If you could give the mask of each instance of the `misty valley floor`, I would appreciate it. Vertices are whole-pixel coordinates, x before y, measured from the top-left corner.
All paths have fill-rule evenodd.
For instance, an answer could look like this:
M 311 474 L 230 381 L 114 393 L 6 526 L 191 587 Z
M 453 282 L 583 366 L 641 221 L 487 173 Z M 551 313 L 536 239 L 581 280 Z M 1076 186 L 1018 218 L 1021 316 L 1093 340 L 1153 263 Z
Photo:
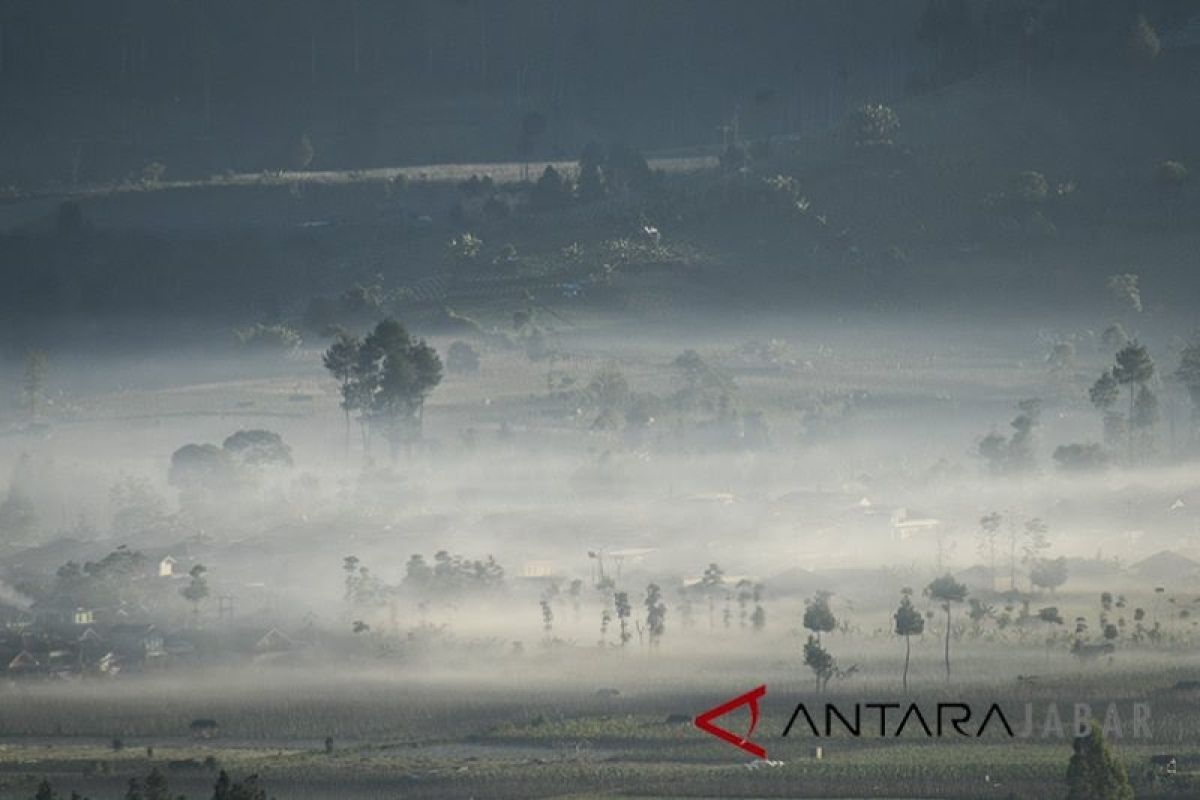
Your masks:
M 1043 360 L 1054 336 L 1087 330 L 1091 319 L 1017 321 L 869 315 L 801 319 L 777 313 L 715 327 L 686 312 L 622 316 L 566 310 L 574 324 L 556 334 L 568 356 L 549 367 L 518 350 L 485 350 L 479 373 L 447 376 L 426 409 L 427 448 L 392 464 L 379 448 L 366 469 L 356 431 L 348 446 L 334 388 L 312 348 L 273 358 L 140 354 L 53 362 L 60 386 L 51 423 L 36 428 L 10 416 L 0 447 L 5 463 L 36 455 L 39 508 L 64 508 L 41 548 L 6 543 L 5 561 L 52 572 L 68 558 L 94 559 L 121 544 L 148 549 L 199 545 L 216 591 L 238 596 L 238 623 L 276 626 L 313 645 L 290 667 L 181 664 L 157 673 L 70 682 L 7 681 L 0 686 L 0 799 L 27 800 L 45 776 L 58 791 L 104 800 L 121 798 L 129 781 L 159 767 L 176 793 L 208 798 L 218 769 L 259 776 L 270 797 L 307 799 L 600 797 L 1043 798 L 1061 794 L 1071 746 L 1065 739 L 779 738 L 795 703 L 821 704 L 801 656 L 805 602 L 827 588 L 846 627 L 825 640 L 841 664 L 858 668 L 828 687 L 838 704 L 885 701 L 1000 703 L 1021 719 L 1025 703 L 1070 705 L 1146 702 L 1154 709 L 1155 738 L 1114 744 L 1141 798 L 1196 797 L 1200 754 L 1200 696 L 1176 687 L 1197 678 L 1195 626 L 1190 616 L 1169 617 L 1161 582 L 1184 609 L 1195 599 L 1195 576 L 1148 573 L 1142 560 L 1166 550 L 1195 555 L 1195 470 L 1166 461 L 1083 476 L 1063 475 L 1046 456 L 1055 444 L 1098 436 L 1099 420 L 1086 401 L 1086 384 L 1111 356 L 1082 332 L 1075 375 L 1055 374 Z M 567 374 L 581 383 L 616 362 L 635 391 L 672 392 L 672 359 L 691 347 L 733 375 L 742 408 L 763 411 L 773 442 L 757 452 L 698 440 L 672 451 L 673 430 L 639 440 L 601 429 L 554 384 Z M 166 482 L 169 454 L 188 441 L 219 441 L 237 429 L 275 429 L 293 447 L 295 469 L 229 501 L 201 524 L 180 513 L 184 533 L 72 529 L 75 515 L 105 522 L 116 476 L 142 476 L 171 503 L 180 493 Z M 507 590 L 498 596 L 385 606 L 353 605 L 345 597 L 343 559 L 352 553 L 388 584 L 401 585 L 409 557 L 445 548 L 475 558 L 492 553 L 508 570 Z M 637 600 L 650 580 L 669 586 L 667 631 L 657 652 L 600 632 L 603 593 L 586 591 L 578 608 L 558 594 L 552 635 L 545 630 L 538 603 L 554 575 L 595 581 L 592 549 L 631 553 L 617 575 Z M 1071 577 L 1053 593 L 1032 590 L 1018 564 L 1019 600 L 983 581 L 976 529 L 980 515 L 992 510 L 1048 520 L 1056 553 L 1071 556 Z M 892 616 L 902 586 L 923 587 L 941 568 L 975 576 L 971 591 L 996 607 L 973 624 L 965 604 L 955 609 L 953 682 L 942 680 L 941 611 L 923 597 L 930 628 L 913 643 L 911 696 L 899 685 L 904 641 L 892 634 Z M 1070 654 L 1072 631 L 997 621 L 1048 605 L 1094 624 L 1102 592 L 1116 592 L 1164 619 L 1166 634 L 1155 644 L 1123 635 L 1111 657 L 1085 661 Z M 1039 474 L 1026 478 L 991 475 L 974 453 L 981 435 L 1006 426 L 1020 398 L 1046 398 Z M 699 603 L 689 626 L 677 589 L 711 564 L 764 581 L 768 624 L 752 633 L 729 599 L 710 621 Z M 770 688 L 756 738 L 781 765 L 760 765 L 689 724 L 694 715 L 763 682 Z M 176 598 L 160 624 L 187 637 L 225 628 L 212 603 L 195 612 Z M 944 521 L 944 535 L 901 535 L 895 521 L 927 516 Z M 216 738 L 193 739 L 190 720 L 220 720 Z M 1164 752 L 1178 759 L 1179 773 L 1167 778 L 1149 759 Z M 427 651 L 412 644 L 428 626 L 446 631 Z M 430 341 L 443 353 L 454 337 L 434 333 Z M 760 355 L 770 342 L 785 358 L 775 362 Z

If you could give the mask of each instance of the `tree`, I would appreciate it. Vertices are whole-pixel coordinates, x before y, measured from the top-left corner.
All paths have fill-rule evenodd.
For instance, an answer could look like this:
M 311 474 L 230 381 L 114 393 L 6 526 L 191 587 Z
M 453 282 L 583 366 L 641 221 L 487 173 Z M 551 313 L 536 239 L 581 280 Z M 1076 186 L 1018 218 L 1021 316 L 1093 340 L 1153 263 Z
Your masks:
M 747 625 L 749 620 L 749 612 L 748 607 L 752 597 L 752 583 L 747 579 L 744 578 L 739 580 L 736 586 L 736 598 L 738 606 L 739 627 L 744 629 Z
M 979 550 L 988 560 L 990 580 L 994 589 L 996 576 L 996 549 L 1002 518 L 998 512 L 992 512 L 980 518 Z
M 661 589 L 656 583 L 651 583 L 647 586 L 644 604 L 647 612 L 646 621 L 650 644 L 653 648 L 658 645 L 665 630 L 666 606 L 662 599 Z
M 1073 743 L 1073 753 L 1068 766 L 1066 778 L 1068 790 L 1067 800 L 1133 800 L 1134 796 L 1124 766 L 1112 751 L 1097 723 L 1092 721 L 1086 734 L 1075 736 Z
M 1121 349 L 1115 356 L 1116 364 L 1112 371 L 1113 378 L 1121 385 L 1129 387 L 1128 442 L 1128 457 L 1131 464 L 1134 459 L 1134 424 L 1136 389 L 1143 388 L 1154 376 L 1155 366 L 1145 346 L 1134 340 Z
M 620 591 L 614 594 L 614 604 L 619 624 L 620 632 L 620 642 L 622 647 L 625 647 L 631 639 L 631 635 L 628 630 L 628 623 L 631 616 L 632 610 L 627 592 Z
M 157 768 L 153 768 L 144 780 L 134 778 L 130 779 L 127 790 L 124 796 L 125 800 L 172 800 L 166 778 Z
M 24 366 L 23 381 L 23 398 L 25 405 L 29 410 L 31 417 L 36 418 L 39 414 L 45 398 L 46 380 L 48 369 L 48 362 L 46 354 L 39 350 L 31 350 L 26 353 Z
M 588 203 L 601 199 L 605 193 L 601 170 L 604 159 L 603 149 L 598 144 L 593 142 L 586 146 L 579 160 L 579 171 L 576 189 L 578 198 L 581 202 Z
M 175 451 L 172 455 L 168 475 L 168 482 L 172 485 L 184 490 L 217 490 L 227 488 L 233 484 L 233 468 L 227 453 L 222 449 L 210 444 L 187 444 Z
M 1041 622 L 1047 625 L 1061 626 L 1065 623 L 1057 607 L 1046 607 L 1038 610 L 1037 619 Z M 1047 654 L 1047 662 L 1049 662 L 1050 654 L 1050 648 L 1053 641 L 1053 635 L 1048 635 L 1046 640 Z
M 1193 408 L 1193 421 L 1200 421 L 1200 338 L 1196 338 L 1180 352 L 1180 362 L 1175 374 L 1176 378 L 1180 381 L 1187 391 Z
M 905 587 L 902 591 L 902 596 L 900 604 L 894 615 L 895 626 L 894 630 L 896 635 L 903 636 L 905 641 L 905 658 L 902 679 L 902 684 L 905 691 L 907 690 L 907 678 L 909 670 L 911 649 L 910 636 L 920 636 L 924 631 L 924 616 L 914 606 L 911 600 L 912 588 Z
M 214 788 L 212 800 L 267 800 L 266 791 L 258 786 L 258 775 L 252 775 L 239 782 L 234 782 L 225 770 L 221 770 Z
M 1108 444 L 1112 445 L 1118 442 L 1124 432 L 1126 425 L 1124 418 L 1113 410 L 1119 398 L 1120 392 L 1120 386 L 1112 369 L 1104 371 L 1089 390 L 1089 401 L 1103 414 L 1105 439 Z
M 765 629 L 767 618 L 766 612 L 761 603 L 763 584 L 755 584 L 753 591 L 753 599 L 755 606 L 751 616 L 751 624 L 753 632 L 758 633 Z
M 207 568 L 201 564 L 195 564 L 189 572 L 190 582 L 180 590 L 181 596 L 193 605 L 193 617 L 198 620 L 199 612 L 199 604 L 210 595 L 206 577 Z
M 343 331 L 338 333 L 335 339 L 324 353 L 322 359 L 324 367 L 337 381 L 341 398 L 340 405 L 344 412 L 345 426 L 345 446 L 348 454 L 350 435 L 350 412 L 358 408 L 358 397 L 354 391 L 356 384 L 354 380 L 361 342 L 358 338 Z
M 536 210 L 553 210 L 563 208 L 568 202 L 571 196 L 570 185 L 552 165 L 547 165 L 530 193 L 530 206 Z
M 359 347 L 353 374 L 353 394 L 359 407 L 372 425 L 378 422 L 383 428 L 394 458 L 402 443 L 409 443 L 420 437 L 424 405 L 428 395 L 441 381 L 442 365 L 437 353 L 423 340 L 413 340 L 400 322 L 389 317 L 379 322 Z
M 996 473 L 1027 471 L 1035 467 L 1036 457 L 1036 431 L 1040 424 L 1041 402 L 1039 398 L 1027 398 L 1018 402 L 1019 413 L 1010 424 L 1014 431 L 1010 439 L 993 431 L 979 443 L 978 452 L 987 462 L 990 469 Z
M 170 793 L 166 778 L 155 766 L 147 776 L 144 783 L 145 800 L 171 800 Z
M 1126 345 L 1129 341 L 1129 337 L 1123 326 L 1119 323 L 1115 323 L 1106 327 L 1101 336 L 1101 340 L 1106 347 L 1115 352 Z
M 1160 419 L 1160 408 L 1157 396 L 1148 386 L 1142 386 L 1137 393 L 1132 414 L 1130 427 L 1131 431 L 1138 432 L 1140 439 L 1140 451 L 1145 454 L 1152 452 L 1154 448 L 1154 429 Z
M 226 438 L 221 447 L 229 456 L 233 463 L 241 467 L 289 467 L 293 465 L 292 451 L 279 434 L 272 431 L 261 429 L 239 430 Z
M 1128 306 L 1134 313 L 1141 313 L 1143 309 L 1142 300 L 1138 283 L 1139 276 L 1134 273 L 1121 273 L 1108 276 L 1105 284 L 1113 298 L 1122 306 Z
M 724 585 L 724 571 L 714 562 L 706 568 L 699 583 L 699 588 L 706 598 L 708 606 L 710 629 L 715 628 L 715 601 L 716 595 Z
M 946 679 L 950 679 L 951 672 L 950 653 L 950 643 L 952 624 L 952 609 L 954 604 L 964 602 L 968 593 L 968 589 L 964 584 L 957 582 L 951 574 L 947 573 L 943 576 L 935 579 L 924 590 L 925 595 L 936 602 L 941 603 L 946 615 L 945 646 L 944 652 Z
M 804 662 L 814 674 L 816 689 L 818 693 L 825 687 L 830 679 L 836 673 L 836 663 L 834 658 L 821 644 L 818 638 L 810 634 L 803 647 Z
M 822 590 L 816 592 L 813 598 L 806 600 L 806 606 L 803 621 L 804 627 L 814 633 L 819 644 L 822 632 L 831 632 L 836 628 L 837 622 L 830 606 L 831 592 Z

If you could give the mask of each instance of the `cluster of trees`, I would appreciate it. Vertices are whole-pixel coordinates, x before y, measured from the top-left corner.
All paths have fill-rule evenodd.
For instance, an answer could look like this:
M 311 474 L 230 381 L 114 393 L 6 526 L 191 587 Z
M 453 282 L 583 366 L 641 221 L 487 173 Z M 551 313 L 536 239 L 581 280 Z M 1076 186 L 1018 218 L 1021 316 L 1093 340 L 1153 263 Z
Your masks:
M 734 583 L 726 580 L 724 572 L 718 564 L 712 563 L 706 567 L 700 580 L 692 585 L 679 585 L 677 609 L 680 627 L 686 630 L 694 625 L 694 601 L 700 599 L 707 604 L 710 629 L 716 629 L 718 603 L 723 604 L 722 623 L 726 629 L 732 628 L 735 616 L 734 605 L 739 628 L 757 633 L 765 629 L 767 616 L 764 604 L 765 585 L 743 578 Z M 608 647 L 610 626 L 616 621 L 619 646 L 625 646 L 637 635 L 639 643 L 658 647 L 666 630 L 668 608 L 662 588 L 657 582 L 648 584 L 640 603 L 645 612 L 642 618 L 635 618 L 634 600 L 628 591 L 618 589 L 614 580 L 603 573 L 594 586 L 604 598 L 600 611 L 600 647 Z M 548 637 L 552 629 L 553 618 L 552 603 L 562 597 L 557 584 L 552 584 L 538 601 Z M 582 580 L 571 581 L 569 595 L 578 615 Z
M 267 793 L 259 784 L 257 775 L 252 775 L 240 780 L 234 780 L 225 770 L 221 770 L 213 787 L 212 800 L 267 800 Z M 170 791 L 166 776 L 156 767 L 143 778 L 131 778 L 122 800 L 174 800 L 184 797 Z M 48 779 L 42 779 L 34 795 L 32 800 L 68 800 L 65 796 L 55 791 Z M 76 792 L 72 792 L 69 800 L 88 800 Z
M 389 318 L 379 322 L 367 336 L 362 338 L 341 332 L 323 355 L 324 366 L 338 382 L 346 424 L 346 443 L 349 448 L 351 413 L 357 413 L 363 435 L 364 449 L 369 450 L 371 434 L 374 429 L 381 429 L 395 458 L 402 445 L 410 445 L 420 438 L 424 405 L 427 397 L 442 380 L 442 362 L 435 350 L 423 340 L 413 339 L 399 321 Z
M 536 181 L 524 180 L 517 184 L 498 185 L 490 176 L 473 176 L 457 185 L 462 198 L 452 209 L 451 218 L 461 226 L 478 212 L 485 221 L 500 221 L 510 216 L 515 208 L 527 208 L 534 213 L 551 212 L 591 204 L 612 196 L 619 197 L 640 196 L 655 189 L 660 184 L 645 157 L 637 150 L 619 142 L 604 146 L 592 141 L 585 147 L 574 171 L 564 171 L 551 164 L 545 166 Z M 456 237 L 453 244 L 462 250 L 460 259 L 450 259 L 459 266 L 476 262 L 481 252 L 481 242 L 472 234 L 467 233 Z M 497 259 L 498 266 L 505 259 Z
M 1019 413 L 1010 423 L 1013 430 L 1012 436 L 1008 437 L 994 431 L 985 436 L 979 445 L 978 452 L 988 465 L 990 470 L 997 473 L 1008 473 L 1026 471 L 1034 466 L 1036 459 L 1036 431 L 1040 424 L 1041 410 L 1041 402 L 1038 398 L 1023 399 L 1018 403 Z
M 1096 5 L 1065 0 L 1034 0 L 1018 3 L 996 0 L 981 4 L 960 0 L 929 0 L 918 24 L 917 40 L 933 54 L 932 70 L 919 77 L 913 88 L 935 88 L 973 76 L 990 63 L 1016 58 L 1025 69 L 1027 81 L 1039 70 L 1056 64 L 1081 63 L 1136 66 L 1155 60 L 1161 49 L 1157 26 L 1176 26 L 1187 20 L 1187 5 L 1170 0 Z
M 1152 452 L 1154 444 L 1153 431 L 1160 418 L 1159 401 L 1150 384 L 1155 375 L 1155 365 L 1146 347 L 1135 340 L 1127 344 L 1116 353 L 1114 365 L 1099 377 L 1089 390 L 1089 400 L 1104 416 L 1104 429 L 1108 444 L 1113 445 L 1124 435 L 1128 463 L 1133 464 L 1140 457 Z M 1122 386 L 1128 390 L 1128 411 L 1123 415 L 1117 408 Z
M 278 433 L 263 429 L 239 430 L 226 438 L 220 447 L 210 444 L 186 444 L 172 453 L 167 481 L 187 494 L 222 491 L 235 487 L 245 478 L 266 469 L 291 467 L 293 462 L 291 449 Z
M 647 585 L 642 603 L 644 610 L 644 618 L 635 620 L 633 603 L 628 592 L 620 590 L 612 591 L 601 611 L 600 638 L 598 643 L 600 647 L 609 647 L 608 632 L 614 616 L 618 625 L 618 643 L 621 648 L 627 647 L 636 630 L 639 644 L 648 645 L 653 649 L 658 647 L 666 630 L 667 607 L 660 586 L 653 582 Z M 548 597 L 541 601 L 544 614 L 548 613 L 549 607 Z
M 807 602 L 803 618 L 803 626 L 810 632 L 803 647 L 803 662 L 813 672 L 817 691 L 822 691 L 833 677 L 844 674 L 834 657 L 822 644 L 821 635 L 836 630 L 837 620 L 832 611 L 830 604 L 832 593 L 825 591 L 819 591 Z
M 84 607 L 116 607 L 134 600 L 137 592 L 137 580 L 146 574 L 147 564 L 145 556 L 140 552 L 121 545 L 98 561 L 81 563 L 69 561 L 57 569 L 50 596 Z
M 1081 471 L 1102 468 L 1116 461 L 1136 465 L 1152 457 L 1157 449 L 1157 429 L 1162 417 L 1158 389 L 1162 383 L 1157 366 L 1147 347 L 1136 339 L 1130 340 L 1120 324 L 1114 324 L 1104 331 L 1103 342 L 1116 350 L 1112 365 L 1103 371 L 1087 391 L 1088 402 L 1102 415 L 1103 442 L 1078 442 L 1059 445 L 1053 450 L 1053 460 L 1061 469 Z M 990 471 L 1000 474 L 1028 472 L 1036 467 L 1037 434 L 1041 425 L 1041 401 L 1035 397 L 1020 401 L 1018 414 L 1011 422 L 1013 433 L 1009 436 L 993 431 L 979 441 L 978 452 Z M 1178 368 L 1170 375 L 1186 392 L 1193 408 L 1194 431 L 1200 431 L 1200 340 L 1194 340 L 1180 350 Z M 1109 288 L 1136 310 L 1142 306 L 1135 274 L 1110 276 Z M 1056 345 L 1049 359 L 1054 371 L 1064 373 L 1074 367 L 1074 349 L 1067 342 Z
M 401 594 L 417 598 L 422 605 L 433 600 L 443 600 L 493 592 L 505 586 L 505 569 L 490 555 L 482 559 L 469 559 L 440 549 L 434 555 L 431 563 L 421 554 L 413 554 L 405 565 L 405 576 L 398 585 L 388 584 L 376 575 L 355 555 L 346 556 L 342 561 L 344 598 L 351 608 L 369 608 L 388 604 Z
M 432 565 L 420 554 L 414 554 L 407 563 L 402 587 L 411 590 L 424 597 L 455 595 L 490 591 L 503 586 L 505 570 L 490 554 L 481 560 L 470 560 L 443 550 L 434 553 Z
M 1008 569 L 1009 591 L 1014 592 L 1018 590 L 1018 563 L 1027 566 L 1030 588 L 1046 589 L 1052 592 L 1066 581 L 1067 575 L 1065 558 L 1049 559 L 1045 554 L 1051 547 L 1046 523 L 1039 518 L 1029 518 L 1021 522 L 1016 514 L 1009 514 L 1007 520 L 998 512 L 993 511 L 980 518 L 977 540 L 979 552 L 985 558 L 994 588 L 997 577 L 997 566 L 1002 555 L 1006 558 Z

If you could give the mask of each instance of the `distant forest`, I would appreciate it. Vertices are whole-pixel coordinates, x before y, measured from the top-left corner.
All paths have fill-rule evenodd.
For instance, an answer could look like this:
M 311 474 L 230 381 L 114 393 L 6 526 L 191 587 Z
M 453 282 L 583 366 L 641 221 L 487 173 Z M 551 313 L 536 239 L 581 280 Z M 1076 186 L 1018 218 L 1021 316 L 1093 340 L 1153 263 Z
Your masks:
M 0 183 L 27 183 L 47 174 L 65 182 L 110 180 L 153 159 L 166 164 L 173 178 L 290 166 L 291 145 L 305 132 L 317 145 L 313 168 L 346 168 L 435 161 L 576 155 L 589 138 L 626 138 L 642 147 L 720 144 L 720 127 L 737 116 L 758 136 L 826 125 L 842 116 L 854 97 L 897 94 L 921 55 L 912 33 L 923 3 L 912 0 L 892 2 L 759 0 L 748 4 L 714 0 L 268 0 L 104 0 L 0 1 L 0 99 L 5 115 Z
M 729 126 L 758 137 L 824 129 L 840 121 L 855 103 L 887 100 L 967 75 L 987 61 L 1016 56 L 1032 37 L 1060 58 L 1127 26 L 1130 17 L 1142 12 L 1159 31 L 1181 24 L 1196 8 L 1186 0 L 756 0 L 744 3 L 719 0 L 155 0 L 3 0 L 0 4 L 0 186 L 116 180 L 152 161 L 164 164 L 173 179 L 291 167 L 296 139 L 307 134 L 316 145 L 312 169 L 447 161 L 574 157 L 588 140 L 620 138 L 644 149 L 720 144 Z

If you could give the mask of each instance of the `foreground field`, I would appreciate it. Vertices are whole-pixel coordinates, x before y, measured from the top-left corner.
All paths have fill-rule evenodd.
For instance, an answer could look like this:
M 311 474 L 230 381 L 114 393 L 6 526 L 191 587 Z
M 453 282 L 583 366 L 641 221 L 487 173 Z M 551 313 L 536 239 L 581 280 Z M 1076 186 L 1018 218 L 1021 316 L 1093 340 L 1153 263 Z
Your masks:
M 744 679 L 722 669 L 679 679 L 681 663 L 609 660 L 609 684 L 592 690 L 595 665 L 575 664 L 578 686 L 545 663 L 533 663 L 525 674 L 485 682 L 462 673 L 433 679 L 415 674 L 305 675 L 271 672 L 145 679 L 116 687 L 5 687 L 0 770 L 4 800 L 29 797 L 43 775 L 60 791 L 78 791 L 97 800 L 119 797 L 130 779 L 160 768 L 175 792 L 206 798 L 219 768 L 241 777 L 253 773 L 274 797 L 307 799 L 413 797 L 742 797 L 1045 798 L 1059 792 L 1070 753 L 1069 739 L 1039 736 L 1044 707 L 1055 702 L 1068 723 L 1073 702 L 1088 702 L 1098 709 L 1115 702 L 1127 719 L 1130 702 L 1149 701 L 1154 712 L 1151 740 L 1122 739 L 1116 745 L 1140 797 L 1192 797 L 1200 789 L 1197 699 L 1164 686 L 1164 675 L 1101 669 L 1048 679 L 1034 689 L 1014 681 L 992 682 L 965 677 L 948 687 L 925 686 L 908 697 L 886 683 L 847 684 L 823 698 L 801 692 L 787 671 L 740 664 Z M 863 702 L 914 702 L 931 709 L 938 702 L 964 702 L 981 709 L 994 702 L 1007 709 L 1019 736 L 1026 702 L 1036 709 L 1034 737 L 1010 739 L 994 730 L 979 738 L 913 735 L 879 737 L 865 725 L 862 737 L 813 738 L 805 731 L 780 736 L 796 702 L 817 710 L 826 700 L 846 709 Z M 753 738 L 767 747 L 772 764 L 758 763 L 699 731 L 686 720 L 757 679 L 768 682 L 762 720 Z M 219 736 L 199 742 L 186 736 L 186 719 L 210 715 L 222 722 Z M 1165 776 L 1149 759 L 1162 752 L 1177 757 L 1180 774 Z M 735 732 L 746 724 L 735 716 L 724 721 Z

